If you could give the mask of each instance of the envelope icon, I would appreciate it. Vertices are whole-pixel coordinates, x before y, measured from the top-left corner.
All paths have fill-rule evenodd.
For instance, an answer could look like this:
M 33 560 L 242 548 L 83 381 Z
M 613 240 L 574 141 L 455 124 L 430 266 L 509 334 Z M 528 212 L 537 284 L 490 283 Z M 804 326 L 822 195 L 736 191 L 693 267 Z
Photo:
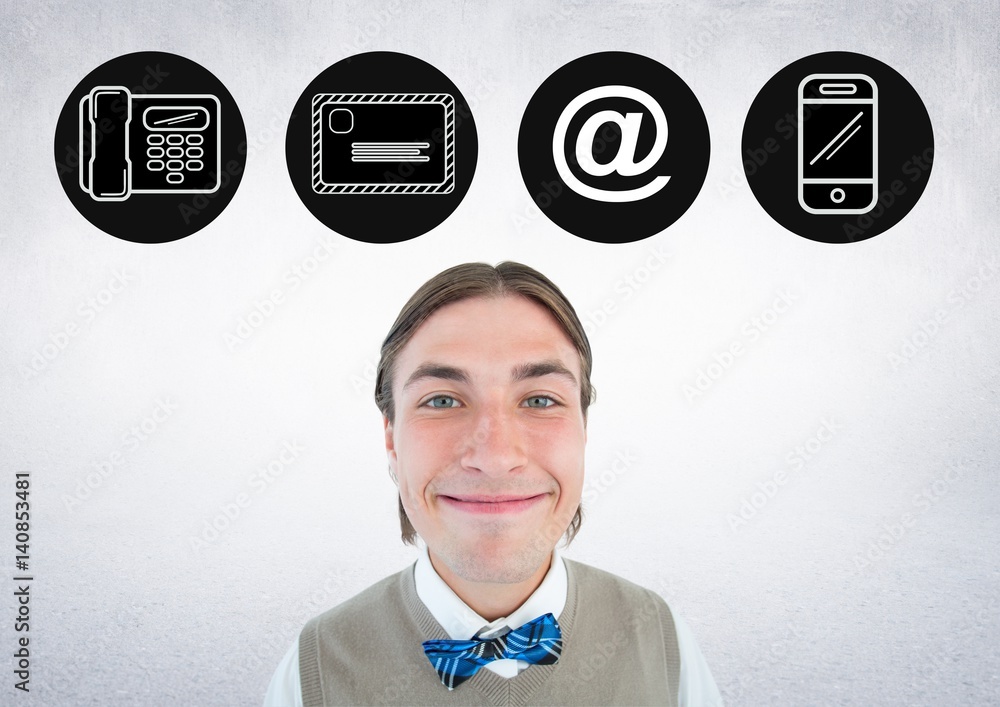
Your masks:
M 455 103 L 453 95 L 438 93 L 322 93 L 314 95 L 312 103 L 312 185 L 315 192 L 321 194 L 445 194 L 453 191 L 455 183 Z

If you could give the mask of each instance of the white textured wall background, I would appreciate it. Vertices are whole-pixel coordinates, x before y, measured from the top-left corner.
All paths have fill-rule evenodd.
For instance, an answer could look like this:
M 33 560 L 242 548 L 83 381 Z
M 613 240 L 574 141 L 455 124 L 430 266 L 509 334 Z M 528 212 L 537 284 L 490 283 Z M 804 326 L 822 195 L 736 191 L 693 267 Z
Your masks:
M 0 565 L 13 576 L 13 471 L 33 471 L 33 690 L 17 704 L 255 705 L 260 701 L 273 668 L 305 619 L 412 561 L 415 552 L 398 544 L 394 497 L 369 388 L 378 344 L 405 298 L 432 273 L 463 260 L 520 259 L 551 275 L 585 316 L 610 298 L 618 310 L 593 332 L 599 400 L 590 420 L 589 475 L 595 484 L 620 453 L 633 461 L 591 502 L 585 528 L 567 554 L 659 590 L 689 619 L 729 704 L 996 704 L 1000 699 L 1000 572 L 998 309 L 1000 276 L 959 295 L 985 266 L 1000 264 L 996 3 L 729 2 L 353 3 L 4 3 L 2 9 L 0 292 Z M 640 52 L 676 69 L 703 102 L 714 151 L 706 184 L 689 213 L 660 236 L 622 247 L 585 243 L 540 218 L 516 224 L 530 203 L 516 167 L 516 134 L 522 110 L 537 86 L 554 70 L 580 55 L 613 48 Z M 354 243 L 326 231 L 297 200 L 285 172 L 282 134 L 298 94 L 320 70 L 352 53 L 371 49 L 400 50 L 434 63 L 477 103 L 480 163 L 467 199 L 444 225 L 418 240 L 386 247 Z M 69 91 L 90 70 L 112 57 L 141 49 L 186 55 L 215 73 L 234 94 L 257 152 L 229 209 L 205 230 L 176 243 L 154 246 L 125 243 L 97 231 L 72 208 L 57 180 L 51 155 L 55 120 Z M 933 174 L 918 207 L 894 229 L 860 244 L 832 246 L 805 241 L 773 223 L 740 179 L 740 138 L 745 112 L 762 84 L 792 60 L 826 49 L 856 51 L 884 60 L 909 79 L 928 106 L 938 145 Z M 690 404 L 680 390 L 786 289 L 795 303 L 701 399 Z M 26 380 L 19 371 L 120 270 L 131 282 L 38 377 Z M 733 530 L 728 520 L 826 420 L 839 429 L 747 523 Z M 231 353 L 222 338 L 275 286 L 287 289 L 287 300 L 245 345 Z M 207 549 L 193 552 L 189 539 L 243 491 L 253 502 Z M 895 371 L 887 358 L 941 309 L 948 318 L 908 364 Z M 323 241 L 331 242 L 335 255 L 294 292 L 281 279 Z M 68 510 L 64 498 L 116 451 L 125 459 L 87 499 Z M 249 479 L 292 442 L 303 448 L 283 475 L 257 494 Z M 134 449 L 122 437 L 152 412 L 160 399 L 177 409 Z M 0 599 L 0 655 L 14 651 L 12 583 Z M 914 521 L 866 567 L 855 563 L 906 512 Z M 670 256 L 638 290 L 620 283 L 640 270 L 652 249 Z M 3 667 L 0 702 L 15 702 L 10 669 Z

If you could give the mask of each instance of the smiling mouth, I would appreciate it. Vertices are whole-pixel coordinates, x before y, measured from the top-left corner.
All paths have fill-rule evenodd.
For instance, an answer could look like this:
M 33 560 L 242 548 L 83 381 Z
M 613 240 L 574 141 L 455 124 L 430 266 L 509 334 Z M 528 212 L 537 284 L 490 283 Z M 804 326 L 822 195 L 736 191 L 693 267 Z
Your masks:
M 546 492 L 532 496 L 516 495 L 491 496 L 485 495 L 452 496 L 440 494 L 439 499 L 446 505 L 466 512 L 492 514 L 515 513 L 531 508 L 547 496 Z

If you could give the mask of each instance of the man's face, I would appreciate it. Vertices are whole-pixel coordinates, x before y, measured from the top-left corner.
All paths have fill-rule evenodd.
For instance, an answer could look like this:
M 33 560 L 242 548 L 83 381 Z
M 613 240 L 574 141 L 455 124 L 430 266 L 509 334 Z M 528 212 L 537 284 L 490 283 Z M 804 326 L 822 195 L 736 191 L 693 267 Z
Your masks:
M 580 355 L 551 314 L 543 307 L 521 296 L 468 299 L 441 307 L 422 324 L 399 354 L 394 371 L 395 420 L 385 420 L 385 440 L 391 469 L 397 477 L 403 506 L 414 528 L 427 544 L 433 559 L 443 561 L 451 571 L 469 581 L 513 583 L 527 580 L 545 563 L 580 503 L 584 470 L 585 422 L 580 403 Z

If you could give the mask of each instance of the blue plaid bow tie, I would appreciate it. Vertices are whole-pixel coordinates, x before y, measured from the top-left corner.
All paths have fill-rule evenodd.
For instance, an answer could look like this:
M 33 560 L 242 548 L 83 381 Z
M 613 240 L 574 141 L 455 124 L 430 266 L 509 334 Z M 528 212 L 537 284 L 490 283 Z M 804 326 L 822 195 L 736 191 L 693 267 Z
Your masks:
M 501 636 L 489 639 L 453 640 L 447 639 L 423 641 L 423 649 L 444 684 L 450 691 L 473 676 L 483 666 L 496 659 L 518 659 L 534 664 L 552 664 L 558 661 L 562 648 L 561 630 L 553 614 L 547 613 Z

